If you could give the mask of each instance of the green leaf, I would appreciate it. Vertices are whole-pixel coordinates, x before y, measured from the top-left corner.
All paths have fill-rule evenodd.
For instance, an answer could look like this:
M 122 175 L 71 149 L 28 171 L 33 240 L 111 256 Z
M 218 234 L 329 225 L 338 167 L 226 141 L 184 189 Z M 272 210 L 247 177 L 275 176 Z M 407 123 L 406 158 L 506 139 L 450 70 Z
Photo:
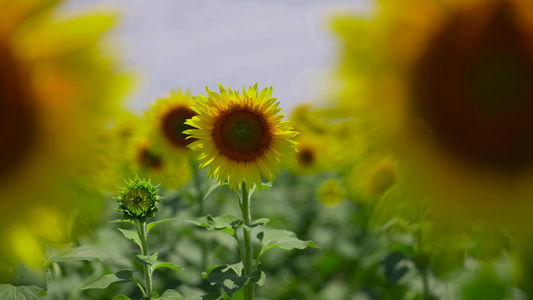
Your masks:
M 260 271 L 255 271 L 249 276 L 240 276 L 233 267 L 239 265 L 237 264 L 230 266 L 220 266 L 212 267 L 207 270 L 207 279 L 211 284 L 216 286 L 224 290 L 230 297 L 236 292 L 242 288 L 247 284 L 251 282 L 261 285 L 265 282 L 266 276 L 264 272 Z
M 168 262 L 157 261 L 152 265 L 153 267 L 153 271 L 154 271 L 160 268 L 169 268 L 175 270 L 182 270 L 184 269 L 175 264 Z
M 147 224 L 147 232 L 148 232 L 154 227 L 159 224 L 174 220 L 176 218 L 170 218 L 168 219 L 164 219 L 159 221 L 153 222 Z
M 86 245 L 78 247 L 75 247 L 71 244 L 66 247 L 61 249 L 54 248 L 49 246 L 46 250 L 46 256 L 47 256 L 45 264 L 46 265 L 50 262 L 60 262 L 83 261 L 88 261 L 103 260 L 109 257 L 111 255 L 104 251 L 98 249 L 94 247 Z
M 36 286 L 14 286 L 10 284 L 0 284 L 0 299 L 5 299 L 28 300 L 33 300 L 38 298 L 40 293 L 43 289 Z
M 109 222 L 112 223 L 129 223 L 135 225 L 136 225 L 136 221 L 129 219 L 117 219 Z
M 122 295 L 118 295 L 113 298 L 113 300 L 132 300 L 132 299 L 125 295 L 121 294 Z
M 237 291 L 246 285 L 251 279 L 247 276 L 240 276 L 236 273 L 234 269 L 228 266 L 218 266 L 211 269 L 207 276 L 208 281 L 212 284 L 224 290 L 230 297 Z
M 218 217 L 213 217 L 210 215 L 206 215 L 208 216 L 201 217 L 194 220 L 190 220 L 186 221 L 201 227 L 204 227 L 209 230 L 215 230 L 225 232 L 231 235 L 234 235 L 235 229 L 242 225 L 243 221 L 237 217 L 232 215 L 226 215 Z
M 214 182 L 214 183 L 210 185 L 205 194 L 203 198 L 204 201 L 214 190 L 216 190 L 218 187 L 223 186 L 219 183 L 221 182 Z
M 176 291 L 171 289 L 168 289 L 157 299 L 162 300 L 184 300 L 184 297 Z
M 136 230 L 132 230 L 117 228 L 126 238 L 134 242 L 141 247 L 141 240 L 137 231 Z
M 243 222 L 242 226 L 248 231 L 251 231 L 253 228 L 266 225 L 270 220 L 271 219 L 265 218 L 260 218 L 262 219 L 258 219 L 257 221 L 250 225 L 247 225 Z
M 285 230 L 273 229 L 265 229 L 265 230 L 257 234 L 257 237 L 261 242 L 264 248 L 264 251 L 274 248 L 279 248 L 285 250 L 299 249 L 303 249 L 307 247 L 320 248 L 311 241 L 305 241 L 299 240 L 293 232 Z
M 158 252 L 155 252 L 155 253 L 149 256 L 145 256 L 140 254 L 136 255 L 136 256 L 140 262 L 141 261 L 143 264 L 150 265 L 154 265 L 157 261 L 158 256 Z
M 82 290 L 91 289 L 103 289 L 107 288 L 110 284 L 129 282 L 133 280 L 132 274 L 132 270 L 121 270 L 114 274 L 109 274 L 105 275 L 99 279 L 95 282 L 85 287 L 81 288 Z
M 272 188 L 272 183 L 270 182 L 262 182 L 261 190 L 270 190 L 271 186 Z M 249 194 L 250 198 L 256 191 L 259 191 L 258 187 L 254 184 L 254 185 Z

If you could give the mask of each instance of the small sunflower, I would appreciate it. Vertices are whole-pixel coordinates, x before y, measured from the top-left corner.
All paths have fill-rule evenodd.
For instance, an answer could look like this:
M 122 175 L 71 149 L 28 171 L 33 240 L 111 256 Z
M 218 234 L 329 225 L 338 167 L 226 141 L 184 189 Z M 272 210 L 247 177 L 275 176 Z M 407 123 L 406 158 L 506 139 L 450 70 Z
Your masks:
M 157 205 L 162 198 L 162 197 L 157 194 L 158 190 L 157 186 L 152 186 L 150 182 L 137 178 L 134 180 L 129 180 L 126 187 L 122 188 L 119 194 L 119 196 L 114 198 L 119 204 L 117 211 L 122 212 L 124 219 L 134 219 L 143 220 L 149 217 L 153 217 L 158 210 Z
M 157 100 L 152 106 L 146 117 L 149 128 L 149 139 L 151 140 L 153 151 L 164 157 L 168 160 L 179 161 L 183 161 L 192 151 L 187 147 L 195 139 L 187 139 L 187 135 L 183 132 L 188 129 L 193 129 L 190 125 L 185 124 L 186 120 L 191 118 L 197 114 L 191 107 L 195 104 L 190 93 L 178 89 L 172 91 L 170 95 Z
M 192 149 L 200 152 L 201 168 L 211 164 L 207 176 L 214 177 L 217 181 L 224 182 L 227 178 L 230 189 L 235 190 L 244 182 L 251 188 L 254 184 L 260 188 L 262 184 L 261 175 L 271 182 L 275 181 L 275 173 L 280 173 L 280 167 L 286 167 L 294 160 L 295 144 L 292 140 L 298 133 L 292 130 L 287 121 L 281 121 L 283 116 L 275 98 L 271 98 L 272 88 L 265 88 L 258 93 L 257 84 L 247 90 L 244 87 L 242 93 L 225 88 L 219 83 L 220 95 L 207 89 L 207 97 L 202 95 L 193 98 L 200 106 L 193 109 L 199 114 L 185 123 L 196 128 L 184 131 L 192 138 L 197 139 L 188 146 Z

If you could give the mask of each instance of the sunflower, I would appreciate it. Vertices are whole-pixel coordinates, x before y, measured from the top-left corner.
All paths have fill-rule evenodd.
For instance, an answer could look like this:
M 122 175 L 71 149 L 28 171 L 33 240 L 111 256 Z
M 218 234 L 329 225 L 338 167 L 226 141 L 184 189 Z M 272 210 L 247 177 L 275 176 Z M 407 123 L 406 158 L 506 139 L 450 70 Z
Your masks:
M 244 181 L 251 188 L 254 184 L 261 189 L 262 184 L 261 175 L 267 180 L 271 182 L 275 181 L 275 173 L 280 173 L 280 167 L 288 167 L 290 162 L 294 161 L 295 143 L 291 139 L 298 134 L 289 125 L 289 121 L 281 121 L 283 116 L 275 98 L 271 98 L 272 88 L 265 88 L 258 93 L 257 84 L 247 90 L 243 88 L 242 93 L 225 88 L 219 83 L 220 94 L 210 91 L 207 87 L 207 97 L 202 95 L 193 98 L 200 105 L 192 108 L 199 114 L 185 123 L 195 128 L 184 131 L 192 138 L 197 139 L 188 146 L 192 149 L 200 152 L 201 169 L 211 164 L 207 175 L 221 182 L 228 180 L 229 188 L 236 191 Z
M 337 110 L 354 117 L 353 125 L 359 132 L 351 141 L 364 149 L 358 159 L 363 162 L 368 154 L 385 157 L 391 155 L 403 162 L 402 188 L 411 200 L 425 201 L 429 199 L 443 218 L 469 220 L 474 217 L 505 223 L 512 223 L 525 229 L 532 226 L 524 212 L 529 211 L 533 189 L 529 183 L 533 177 L 533 133 L 530 115 L 533 111 L 533 48 L 530 42 L 533 38 L 533 5 L 528 1 L 516 0 L 428 1 L 410 0 L 408 4 L 380 0 L 370 17 L 337 19 L 335 26 L 346 43 L 341 74 L 347 86 Z
M 0 187 L 2 191 L 0 198 L 3 216 L 0 221 L 0 237 L 6 241 L 0 249 L 0 255 L 8 262 L 22 261 L 34 265 L 42 265 L 45 242 L 66 242 L 70 234 L 68 230 L 72 211 L 97 209 L 96 199 L 82 196 L 89 188 L 84 184 L 94 168 L 95 156 L 90 150 L 98 132 L 103 129 L 103 124 L 111 119 L 111 113 L 119 108 L 118 96 L 123 94 L 126 81 L 122 75 L 110 72 L 112 61 L 101 56 L 102 44 L 99 37 L 115 22 L 113 16 L 98 14 L 89 14 L 73 17 L 63 15 L 54 10 L 58 1 L 47 0 L 41 1 L 24 0 L 20 1 L 0 1 L 0 107 L 0 138 L 3 144 L 0 151 Z
M 190 92 L 177 89 L 171 92 L 168 96 L 158 99 L 151 107 L 146 116 L 148 125 L 150 127 L 148 135 L 152 143 L 152 147 L 155 152 L 169 160 L 180 162 L 187 158 L 192 152 L 187 146 L 195 140 L 187 139 L 187 135 L 183 131 L 193 128 L 189 125 L 185 124 L 186 120 L 191 118 L 197 114 L 191 107 L 195 104 Z

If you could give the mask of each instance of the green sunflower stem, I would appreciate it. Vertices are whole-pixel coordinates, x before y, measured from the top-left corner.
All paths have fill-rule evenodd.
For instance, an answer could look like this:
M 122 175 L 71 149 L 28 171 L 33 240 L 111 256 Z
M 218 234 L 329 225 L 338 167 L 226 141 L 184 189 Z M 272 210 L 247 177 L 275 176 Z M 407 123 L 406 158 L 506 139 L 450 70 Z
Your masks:
M 244 275 L 249 276 L 253 271 L 253 247 L 251 237 L 251 232 L 243 228 L 244 242 L 244 253 L 243 257 Z M 252 224 L 251 209 L 251 200 L 249 196 L 249 192 L 246 186 L 245 181 L 242 184 L 242 213 L 243 219 L 246 224 Z M 244 292 L 245 300 L 253 300 L 254 294 L 254 282 L 249 282 L 244 288 Z
M 137 224 L 139 229 L 140 237 L 141 241 L 142 255 L 146 257 L 149 255 L 148 238 L 147 224 L 146 220 L 140 221 L 139 219 Z M 152 299 L 153 292 L 152 289 L 152 277 L 151 266 L 147 264 L 144 264 L 144 270 L 146 285 L 146 292 L 148 299 Z
M 189 163 L 193 171 L 193 179 L 195 188 L 198 194 L 197 198 L 198 206 L 198 216 L 204 216 L 204 202 L 203 204 L 204 193 L 202 189 L 202 181 L 200 175 L 199 169 L 197 166 L 196 160 L 191 156 L 189 156 Z M 207 253 L 208 251 L 206 243 L 204 240 L 200 240 L 201 254 L 201 268 L 205 270 L 207 267 Z

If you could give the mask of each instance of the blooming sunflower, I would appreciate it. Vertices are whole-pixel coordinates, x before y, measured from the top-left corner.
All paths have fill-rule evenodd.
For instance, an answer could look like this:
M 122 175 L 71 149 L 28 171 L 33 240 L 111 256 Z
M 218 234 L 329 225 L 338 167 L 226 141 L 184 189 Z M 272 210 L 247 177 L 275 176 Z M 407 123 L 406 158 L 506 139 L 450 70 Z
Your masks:
M 261 175 L 267 180 L 271 182 L 275 181 L 275 173 L 280 173 L 280 168 L 288 166 L 290 162 L 294 161 L 295 143 L 291 139 L 298 134 L 289 125 L 289 121 L 281 121 L 283 114 L 275 97 L 271 98 L 273 88 L 265 88 L 258 93 L 257 84 L 247 90 L 243 88 L 242 93 L 229 89 L 227 90 L 219 83 L 220 94 L 210 91 L 207 87 L 207 97 L 202 95 L 193 98 L 200 105 L 192 108 L 199 114 L 185 123 L 195 128 L 184 131 L 192 138 L 197 139 L 188 146 L 192 149 L 200 152 L 201 169 L 211 164 L 207 174 L 220 182 L 228 181 L 230 189 L 237 190 L 244 181 L 251 188 L 254 184 L 261 189 L 262 184 Z
M 390 152 L 404 163 L 402 169 L 402 188 L 407 191 L 410 199 L 424 201 L 430 199 L 442 216 L 451 219 L 471 220 L 472 216 L 504 223 L 511 222 L 522 228 L 530 228 L 532 224 L 524 213 L 529 210 L 533 189 L 529 183 L 533 177 L 533 125 L 529 116 L 533 111 L 533 48 L 530 41 L 533 37 L 533 4 L 528 1 L 516 0 L 427 1 L 411 0 L 407 4 L 391 1 L 379 1 L 370 17 L 338 19 L 334 25 L 345 41 L 344 60 L 341 70 L 343 79 L 347 84 L 338 111 L 351 114 L 360 133 L 351 141 L 366 149 L 360 153 L 387 156 Z
M 180 162 L 187 158 L 187 155 L 193 152 L 187 147 L 194 139 L 187 139 L 187 135 L 183 132 L 188 129 L 193 129 L 190 125 L 185 124 L 186 120 L 191 118 L 197 114 L 191 108 L 195 103 L 190 93 L 178 89 L 172 91 L 168 96 L 158 99 L 152 106 L 146 117 L 149 128 L 150 127 L 148 135 L 152 143 L 152 147 L 155 152 L 169 160 Z
M 42 265 L 45 242 L 65 242 L 69 236 L 68 229 L 70 213 L 79 209 L 90 210 L 96 207 L 94 199 L 81 198 L 79 192 L 87 188 L 82 182 L 89 175 L 95 161 L 94 153 L 89 151 L 96 135 L 119 106 L 118 98 L 124 90 L 126 80 L 120 74 L 110 72 L 113 62 L 101 56 L 102 43 L 99 36 L 113 24 L 114 18 L 108 15 L 94 14 L 72 17 L 57 13 L 53 8 L 59 1 L 46 0 L 40 1 L 25 0 L 21 1 L 0 1 L 0 96 L 0 138 L 2 145 L 0 152 L 0 180 L 2 215 L 0 222 L 0 237 L 5 241 L 0 251 L 6 262 L 19 260 L 34 265 Z M 46 230 L 34 230 L 34 224 L 41 224 L 47 222 Z M 22 240 L 15 232 L 24 232 Z

